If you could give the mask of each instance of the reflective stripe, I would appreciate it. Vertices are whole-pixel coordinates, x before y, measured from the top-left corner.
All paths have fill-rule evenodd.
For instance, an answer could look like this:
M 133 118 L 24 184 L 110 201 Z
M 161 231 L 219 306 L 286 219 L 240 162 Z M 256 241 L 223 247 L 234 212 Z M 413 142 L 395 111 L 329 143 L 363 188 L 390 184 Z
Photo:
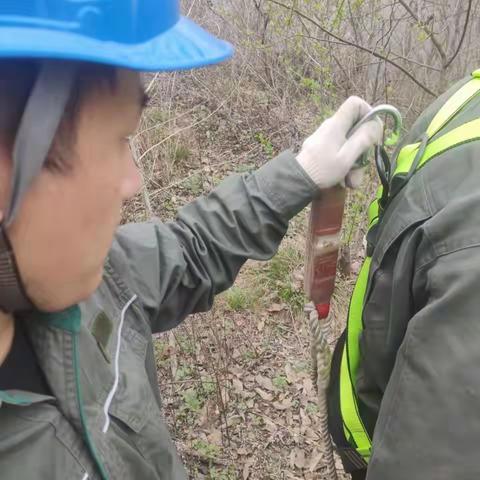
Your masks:
M 414 144 L 409 144 L 402 148 L 398 155 L 396 164 L 396 168 L 394 174 L 394 176 L 402 172 L 406 173 L 409 171 L 416 153 L 421 143 L 416 143 Z
M 369 206 L 368 211 L 368 229 L 372 228 L 374 224 L 376 224 L 378 220 L 379 212 L 379 202 L 382 196 L 383 192 L 383 188 L 381 185 L 377 190 L 376 196 Z
M 429 139 L 435 135 L 467 104 L 480 92 L 480 83 L 479 70 L 472 73 L 473 78 L 448 99 L 432 120 L 426 132 Z M 400 173 L 407 173 L 413 161 L 414 156 L 420 145 L 420 142 L 404 146 L 397 157 L 397 164 L 394 176 Z M 433 142 L 431 146 L 427 146 L 427 150 L 425 153 L 419 166 L 432 158 L 435 154 L 427 154 L 428 150 L 437 142 Z M 455 146 L 460 143 L 453 138 L 449 141 Z M 466 128 L 468 123 L 459 127 L 455 130 Z M 443 138 L 451 133 L 447 133 Z M 444 147 L 442 151 L 447 150 Z
M 371 440 L 367 432 L 359 413 L 356 398 L 354 387 L 356 377 L 360 358 L 358 338 L 362 330 L 362 319 L 363 301 L 366 291 L 371 260 L 371 257 L 367 257 L 361 269 L 357 280 L 349 307 L 348 326 L 344 350 L 343 350 L 340 373 L 340 407 L 346 436 L 349 441 L 353 441 L 357 450 L 366 460 L 370 456 Z
M 480 91 L 480 79 L 474 76 L 472 79 L 451 96 L 443 106 L 437 113 L 430 124 L 426 132 L 429 137 L 432 137 L 436 134 Z
M 434 157 L 448 150 L 463 144 L 480 139 L 480 119 L 477 119 L 464 124 L 454 129 L 437 139 L 427 146 L 417 168 L 419 168 L 425 164 Z M 416 149 L 411 149 L 405 150 L 406 147 L 400 152 L 399 159 L 394 175 L 396 175 L 408 172 L 418 149 L 418 144 L 415 144 Z M 412 144 L 407 147 L 412 147 Z M 400 154 L 403 157 L 400 159 Z
M 362 458 L 367 462 L 371 455 L 371 440 L 359 412 L 355 386 L 360 359 L 359 339 L 363 329 L 362 316 L 372 258 L 367 256 L 361 269 L 351 298 L 346 333 L 346 338 L 341 360 L 340 375 L 340 407 L 345 436 Z M 476 119 L 452 130 L 428 144 L 416 168 L 416 170 L 435 157 L 448 150 L 469 142 L 480 140 L 480 119 Z M 480 92 L 480 70 L 472 74 L 472 80 L 459 89 L 444 105 L 434 117 L 426 132 L 429 139 L 435 135 L 474 97 Z M 397 157 L 396 168 L 393 176 L 409 173 L 421 143 L 415 143 L 403 147 Z M 379 202 L 382 197 L 383 190 L 380 186 L 375 197 L 368 210 L 369 230 L 379 222 Z

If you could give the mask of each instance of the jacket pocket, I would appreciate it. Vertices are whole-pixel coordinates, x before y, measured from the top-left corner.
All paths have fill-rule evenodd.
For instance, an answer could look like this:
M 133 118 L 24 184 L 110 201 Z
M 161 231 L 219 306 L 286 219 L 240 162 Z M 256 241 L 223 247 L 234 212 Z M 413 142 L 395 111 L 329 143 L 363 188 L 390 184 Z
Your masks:
M 56 404 L 42 403 L 19 407 L 2 406 L 0 413 L 1 434 L 0 439 L 0 479 L 5 480 L 22 480 L 26 479 L 45 480 L 80 480 L 84 479 L 97 480 L 96 470 L 86 446 L 82 441 L 81 436 L 59 410 Z
M 110 407 L 109 413 L 120 420 L 136 433 L 138 433 L 144 428 L 150 417 L 153 408 L 158 408 L 155 404 L 152 390 L 149 383 L 145 365 L 148 340 L 129 326 L 125 325 L 122 333 L 119 362 L 119 380 L 118 387 Z

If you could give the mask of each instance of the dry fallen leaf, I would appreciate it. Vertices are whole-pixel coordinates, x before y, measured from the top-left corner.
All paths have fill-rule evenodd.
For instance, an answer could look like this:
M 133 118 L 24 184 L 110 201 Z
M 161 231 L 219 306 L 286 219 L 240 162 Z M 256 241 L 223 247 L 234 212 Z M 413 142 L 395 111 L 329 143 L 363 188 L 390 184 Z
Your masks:
M 243 392 L 244 388 L 243 383 L 237 378 L 233 378 L 232 381 L 233 388 L 235 392 L 239 393 Z
M 273 402 L 273 405 L 275 409 L 282 411 L 286 410 L 292 407 L 293 405 L 293 403 L 291 399 L 288 398 L 280 402 Z
M 267 377 L 260 375 L 256 375 L 255 377 L 255 381 L 263 388 L 272 392 L 276 390 L 271 380 Z
M 266 416 L 262 416 L 266 429 L 271 432 L 277 432 L 279 428 L 274 422 L 267 417 Z
M 236 376 L 240 378 L 244 378 L 245 376 L 245 369 L 240 366 L 236 365 L 231 365 L 229 369 L 229 372 Z
M 303 390 L 306 395 L 315 395 L 315 388 L 314 388 L 312 380 L 309 378 L 305 378 L 303 381 Z
M 272 395 L 257 387 L 256 389 L 255 387 L 255 391 L 264 401 L 271 402 L 273 399 L 273 395 Z
M 310 458 L 307 464 L 307 468 L 310 472 L 314 472 L 318 467 L 319 465 L 322 460 L 323 456 L 322 452 L 316 449 L 314 449 Z
M 300 409 L 301 427 L 301 434 L 304 434 L 307 428 L 311 426 L 312 424 L 312 422 L 309 416 L 305 411 L 304 409 Z
M 213 429 L 207 436 L 208 442 L 213 445 L 222 446 L 222 435 L 221 431 L 217 429 Z
M 298 468 L 303 469 L 304 468 L 306 463 L 305 458 L 305 452 L 302 450 L 304 449 L 296 448 L 291 452 L 294 454 L 294 465 Z
M 308 426 L 305 430 L 304 435 L 306 439 L 309 439 L 317 441 L 319 440 L 319 435 L 317 431 L 309 427 Z
M 289 464 L 292 469 L 295 465 L 295 451 L 293 450 L 291 450 L 289 457 Z
M 249 458 L 245 463 L 243 469 L 243 475 L 242 473 L 243 480 L 247 480 L 250 476 L 250 469 L 254 462 L 254 458 Z
M 292 383 L 296 383 L 296 382 L 299 378 L 299 376 L 294 370 L 290 364 L 286 364 L 285 368 L 285 372 L 287 379 L 288 382 L 292 384 Z

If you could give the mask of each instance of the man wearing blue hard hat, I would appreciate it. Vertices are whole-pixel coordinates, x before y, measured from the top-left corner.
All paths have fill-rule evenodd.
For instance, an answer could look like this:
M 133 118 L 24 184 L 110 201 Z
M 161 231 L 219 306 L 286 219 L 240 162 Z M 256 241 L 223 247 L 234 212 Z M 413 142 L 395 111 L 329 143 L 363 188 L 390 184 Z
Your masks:
M 0 474 L 2 479 L 183 479 L 187 478 L 162 418 L 151 334 L 172 328 L 191 313 L 209 309 L 215 295 L 229 287 L 247 258 L 270 259 L 287 230 L 288 220 L 308 204 L 320 190 L 344 180 L 358 156 L 381 138 L 381 126 L 371 121 L 346 140 L 348 130 L 371 108 L 359 98 L 350 99 L 327 121 L 305 142 L 298 155 L 286 152 L 252 174 L 229 177 L 209 195 L 181 209 L 175 222 L 118 225 L 122 203 L 132 197 L 140 188 L 140 177 L 130 155 L 128 137 L 136 130 L 144 99 L 138 71 L 164 71 L 198 67 L 219 62 L 232 55 L 232 47 L 181 16 L 177 0 L 20 0 L 0 3 Z

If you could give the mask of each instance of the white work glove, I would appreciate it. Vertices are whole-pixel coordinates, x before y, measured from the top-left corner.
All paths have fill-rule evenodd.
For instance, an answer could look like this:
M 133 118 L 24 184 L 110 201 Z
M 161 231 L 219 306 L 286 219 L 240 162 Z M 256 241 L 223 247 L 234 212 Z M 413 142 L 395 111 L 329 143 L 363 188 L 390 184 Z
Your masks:
M 309 137 L 305 140 L 301 149 L 296 158 L 299 163 L 321 190 L 322 189 L 331 187 L 343 181 L 353 188 L 358 187 L 362 181 L 363 169 L 351 169 L 357 159 L 370 148 L 381 141 L 383 132 L 382 122 L 376 118 L 360 127 L 348 140 L 346 137 L 351 128 L 371 110 L 370 105 L 360 98 L 353 96 L 346 100 L 332 117 L 324 121 L 320 127 Z

